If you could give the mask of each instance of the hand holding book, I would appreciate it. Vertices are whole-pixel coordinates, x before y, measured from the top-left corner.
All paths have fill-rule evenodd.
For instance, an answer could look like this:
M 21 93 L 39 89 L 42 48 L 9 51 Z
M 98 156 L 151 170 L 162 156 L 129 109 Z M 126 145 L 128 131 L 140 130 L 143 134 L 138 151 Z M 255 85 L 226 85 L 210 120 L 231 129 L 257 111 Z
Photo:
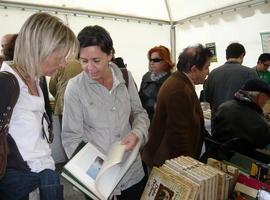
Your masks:
M 78 188 L 83 192 L 93 199 L 100 199 L 105 200 L 109 199 L 112 192 L 122 178 L 130 167 L 136 158 L 138 154 L 140 146 L 140 143 L 136 135 L 130 133 L 126 138 L 121 141 L 113 143 L 108 151 L 107 155 L 105 155 L 101 152 L 93 145 L 91 143 L 87 143 L 64 167 L 62 174 L 65 178 Z M 124 140 L 125 144 L 122 144 Z
M 139 140 L 139 139 L 136 135 L 131 132 L 121 141 L 121 144 L 125 145 L 125 151 L 129 151 L 133 150 L 135 146 L 136 146 Z

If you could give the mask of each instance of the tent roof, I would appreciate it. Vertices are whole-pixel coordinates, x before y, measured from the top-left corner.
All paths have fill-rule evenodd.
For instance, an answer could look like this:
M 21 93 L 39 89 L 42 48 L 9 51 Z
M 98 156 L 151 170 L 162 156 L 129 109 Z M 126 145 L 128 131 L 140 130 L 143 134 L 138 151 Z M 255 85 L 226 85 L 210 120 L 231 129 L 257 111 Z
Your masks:
M 104 15 L 137 18 L 155 20 L 160 21 L 166 23 L 179 21 L 195 16 L 205 13 L 213 11 L 218 11 L 222 9 L 230 8 L 231 10 L 235 6 L 249 6 L 256 3 L 260 2 L 264 2 L 266 0 L 205 0 L 201 1 L 173 0 L 105 0 L 35 0 L 7 0 L 5 1 L 0 1 L 0 4 L 9 6 L 12 5 L 19 5 L 30 6 L 28 5 L 39 7 L 48 7 L 66 10 L 77 11 L 75 10 L 83 11 L 84 13 Z

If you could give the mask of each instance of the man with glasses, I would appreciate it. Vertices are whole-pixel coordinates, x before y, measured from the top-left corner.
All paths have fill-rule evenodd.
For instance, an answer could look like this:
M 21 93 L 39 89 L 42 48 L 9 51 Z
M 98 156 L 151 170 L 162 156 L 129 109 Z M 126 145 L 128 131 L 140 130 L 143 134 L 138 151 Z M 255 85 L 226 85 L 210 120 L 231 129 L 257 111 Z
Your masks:
M 257 65 L 253 68 L 256 72 L 259 78 L 265 81 L 269 84 L 270 84 L 270 71 L 267 70 L 269 70 L 270 62 L 270 53 L 264 53 L 260 55 L 257 62 Z

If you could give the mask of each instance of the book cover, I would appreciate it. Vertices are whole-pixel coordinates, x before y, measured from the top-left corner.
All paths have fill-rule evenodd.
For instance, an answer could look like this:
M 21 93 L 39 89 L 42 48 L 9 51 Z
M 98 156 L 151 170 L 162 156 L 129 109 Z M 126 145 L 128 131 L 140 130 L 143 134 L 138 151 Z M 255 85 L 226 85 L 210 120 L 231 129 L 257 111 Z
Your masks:
M 141 200 L 187 200 L 190 192 L 191 190 L 188 186 L 182 183 L 176 178 L 174 178 L 167 173 L 163 172 L 161 169 L 154 167 L 152 170 L 145 188 L 141 198 Z
M 177 171 L 173 169 L 165 164 L 160 168 L 162 170 L 166 173 L 171 174 L 171 176 L 176 177 L 178 178 L 176 179 L 184 183 L 187 187 L 191 189 L 188 200 L 197 200 L 199 193 L 200 185 L 193 181 L 187 177 L 183 175 Z
M 255 200 L 257 196 L 258 190 L 255 189 L 241 183 L 236 183 L 235 188 L 233 194 L 234 199 L 241 200 L 239 199 L 244 200 Z
M 270 184 L 270 166 L 264 163 L 259 162 L 256 162 L 252 163 L 250 175 L 251 176 L 259 180 L 260 181 Z

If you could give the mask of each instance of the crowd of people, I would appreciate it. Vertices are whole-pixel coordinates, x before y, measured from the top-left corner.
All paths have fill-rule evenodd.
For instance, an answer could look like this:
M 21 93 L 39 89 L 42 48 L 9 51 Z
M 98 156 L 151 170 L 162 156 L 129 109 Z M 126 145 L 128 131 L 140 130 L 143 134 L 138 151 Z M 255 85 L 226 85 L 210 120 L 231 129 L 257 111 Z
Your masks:
M 89 142 L 106 155 L 111 144 L 119 140 L 125 147 L 125 151 L 130 151 L 139 143 L 141 151 L 112 194 L 120 200 L 139 200 L 153 166 L 161 166 L 167 159 L 185 155 L 205 161 L 209 156 L 221 159 L 230 157 L 232 152 L 251 153 L 257 148 L 263 148 L 270 143 L 269 124 L 264 117 L 263 108 L 270 98 L 270 53 L 260 54 L 256 67 L 251 68 L 242 65 L 246 53 L 243 45 L 239 43 L 229 44 L 226 50 L 226 63 L 208 73 L 213 55 L 209 49 L 201 45 L 187 47 L 180 53 L 177 63 L 173 63 L 169 49 L 162 45 L 152 47 L 147 54 L 149 65 L 138 89 L 131 72 L 127 70 L 122 58 L 115 58 L 115 51 L 112 38 L 107 30 L 97 25 L 84 27 L 76 37 L 70 28 L 58 18 L 46 13 L 36 13 L 27 19 L 18 34 L 7 34 L 1 39 L 2 55 L 0 81 L 5 87 L 1 90 L 0 109 L 0 200 L 27 200 L 31 192 L 38 188 L 41 200 L 63 200 L 63 187 L 59 180 L 59 175 L 56 171 L 49 144 L 53 142 L 52 125 L 52 112 L 48 96 L 48 90 L 55 97 L 54 115 L 60 118 L 62 144 L 69 159 L 81 142 Z M 195 88 L 199 83 L 204 85 L 204 99 L 211 105 L 211 134 L 205 128 L 203 112 Z M 202 147 L 207 138 L 206 151 L 202 156 Z M 51 76 L 48 89 L 45 76 Z M 214 142 L 216 146 L 208 143 Z

